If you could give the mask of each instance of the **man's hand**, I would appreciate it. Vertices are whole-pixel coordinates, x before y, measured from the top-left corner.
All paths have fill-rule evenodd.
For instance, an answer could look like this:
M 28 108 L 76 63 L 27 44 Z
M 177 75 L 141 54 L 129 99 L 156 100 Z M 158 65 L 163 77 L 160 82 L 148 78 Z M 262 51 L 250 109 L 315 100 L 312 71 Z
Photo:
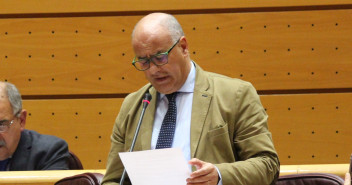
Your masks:
M 189 163 L 190 165 L 195 166 L 197 170 L 191 173 L 190 178 L 187 179 L 187 185 L 217 185 L 218 183 L 218 179 L 219 177 L 218 172 L 216 168 L 213 164 L 205 162 L 195 158 L 194 158 L 189 161 Z

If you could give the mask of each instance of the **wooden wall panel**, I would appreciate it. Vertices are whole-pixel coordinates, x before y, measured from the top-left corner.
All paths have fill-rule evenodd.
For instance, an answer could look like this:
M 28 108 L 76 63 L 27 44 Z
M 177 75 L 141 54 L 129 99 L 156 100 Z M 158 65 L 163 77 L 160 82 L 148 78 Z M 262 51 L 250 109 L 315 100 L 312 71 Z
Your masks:
M 264 1 L 256 0 L 251 1 L 241 0 L 225 0 L 221 1 L 203 0 L 193 0 L 187 1 L 171 0 L 167 1 L 157 0 L 148 1 L 138 0 L 128 0 L 130 1 L 116 0 L 54 0 L 49 1 L 41 0 L 34 1 L 22 0 L 14 0 L 12 1 L 0 1 L 0 14 L 27 14 L 50 13 L 66 13 L 79 12 L 83 13 L 90 12 L 122 12 L 141 11 L 139 12 L 148 11 L 178 11 L 193 10 L 225 9 L 256 8 L 279 7 L 294 7 L 325 6 L 346 6 L 352 4 L 349 0 L 322 0 L 318 1 L 314 0 L 297 0 L 293 1 L 271 0 Z
M 118 113 L 123 100 L 123 99 L 115 98 L 117 99 L 74 99 L 52 100 L 25 100 L 23 106 L 28 111 L 26 127 L 28 129 L 34 130 L 44 134 L 54 135 L 64 139 L 68 142 L 70 150 L 74 152 L 81 160 L 85 169 L 105 169 L 108 153 L 110 149 L 110 137 L 115 119 Z
M 177 1 L 103 0 L 99 1 L 87 0 L 61 0 L 43 1 L 13 0 L 15 1 L 0 1 L 0 80 L 14 83 L 25 97 L 24 107 L 28 109 L 28 117 L 27 128 L 46 134 L 56 135 L 66 140 L 69 144 L 70 149 L 80 157 L 86 169 L 105 168 L 113 124 L 125 95 L 138 89 L 146 83 L 143 73 L 136 71 L 130 63 L 134 55 L 130 42 L 133 26 L 145 14 L 156 11 L 167 12 L 174 14 L 183 27 L 189 42 L 191 58 L 206 70 L 249 81 L 263 94 L 270 94 L 261 96 L 263 103 L 269 115 L 269 125 L 282 164 L 292 164 L 347 163 L 352 149 L 344 144 L 351 139 L 351 106 L 347 103 L 352 101 L 352 24 L 352 3 L 348 0 L 297 0 L 293 2 L 277 0 L 259 1 L 230 0 L 218 1 L 205 0 Z M 318 93 L 316 94 L 287 94 L 296 93 Z
M 131 63 L 133 56 L 130 45 L 131 24 L 137 21 L 137 17 L 133 19 L 126 19 L 122 17 L 113 18 L 112 17 L 105 19 L 102 17 L 98 18 L 30 19 L 0 20 L 1 24 L 0 38 L 1 42 L 0 47 L 5 49 L 0 52 L 0 66 L 7 71 L 2 73 L 0 79 L 14 83 L 19 87 L 24 95 L 31 94 L 91 94 L 126 93 L 131 92 L 146 82 L 137 80 L 143 78 L 140 73 L 131 73 L 133 70 Z M 13 68 L 13 66 L 21 66 L 21 68 Z M 17 28 L 21 25 L 21 29 Z
M 308 94 L 302 95 L 269 95 L 261 96 L 262 102 L 269 116 L 269 128 L 273 135 L 274 143 L 279 155 L 282 164 L 323 164 L 344 163 L 348 162 L 349 157 L 352 151 L 352 147 L 345 142 L 352 140 L 352 117 L 351 112 L 352 106 L 350 103 L 352 100 L 352 93 L 337 93 L 335 94 Z
M 352 140 L 352 132 L 350 128 L 352 127 L 352 115 L 350 114 L 352 97 L 352 93 L 343 93 L 339 94 L 317 94 L 295 95 L 267 95 L 261 96 L 263 104 L 266 109 L 269 116 L 269 128 L 272 133 L 275 146 L 278 152 L 280 158 L 281 164 L 287 165 L 292 164 L 296 165 L 301 164 L 327 164 L 346 163 L 352 150 L 351 146 L 344 144 L 348 141 Z M 70 150 L 77 154 L 82 161 L 85 169 L 105 169 L 106 161 L 110 146 L 110 137 L 115 119 L 118 113 L 123 100 L 121 97 L 114 99 L 73 99 L 51 100 L 24 100 L 24 106 L 28 111 L 28 116 L 26 128 L 36 130 L 39 132 L 57 136 L 66 140 L 69 144 Z
M 325 10 L 317 11 L 274 12 L 250 13 L 204 14 L 176 15 L 182 25 L 189 40 L 191 57 L 205 69 L 252 82 L 258 90 L 282 90 L 344 88 L 352 88 L 352 55 L 351 51 L 352 33 L 352 16 L 352 10 Z M 130 36 L 134 25 L 142 16 L 119 16 L 111 17 L 42 18 L 24 19 L 0 19 L 0 66 L 3 70 L 0 76 L 0 80 L 5 80 L 15 83 L 21 90 L 23 95 L 92 94 L 117 94 L 133 92 L 146 83 L 143 73 L 136 71 L 130 63 L 134 55 L 130 43 Z M 22 66 L 17 69 L 12 66 Z
M 252 82 L 258 90 L 306 89 L 333 88 L 342 88 L 351 87 L 352 72 L 351 63 L 352 55 L 348 52 L 352 49 L 348 43 L 352 41 L 352 37 L 348 36 L 352 29 L 350 23 L 350 11 L 324 11 L 290 12 L 258 13 L 244 14 L 230 14 L 204 15 L 181 23 L 186 26 L 191 45 L 192 58 L 200 62 L 205 69 Z M 342 81 L 337 79 L 347 79 Z

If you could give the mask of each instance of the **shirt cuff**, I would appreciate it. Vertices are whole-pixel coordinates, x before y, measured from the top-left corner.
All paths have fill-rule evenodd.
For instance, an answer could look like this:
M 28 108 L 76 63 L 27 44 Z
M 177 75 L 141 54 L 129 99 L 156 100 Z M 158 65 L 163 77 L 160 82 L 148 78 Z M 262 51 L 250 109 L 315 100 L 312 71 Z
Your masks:
M 216 169 L 218 173 L 219 178 L 218 183 L 218 185 L 224 185 L 222 183 L 222 179 L 221 174 L 218 168 L 215 166 Z

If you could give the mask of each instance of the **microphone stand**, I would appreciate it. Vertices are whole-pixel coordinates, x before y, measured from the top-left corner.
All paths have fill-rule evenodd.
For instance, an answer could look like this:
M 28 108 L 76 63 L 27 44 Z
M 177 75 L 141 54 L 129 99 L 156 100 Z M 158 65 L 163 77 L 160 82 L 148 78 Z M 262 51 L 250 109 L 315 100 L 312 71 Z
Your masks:
M 138 122 L 138 124 L 135 132 L 134 137 L 132 141 L 131 147 L 129 151 L 130 152 L 132 152 L 133 151 L 136 140 L 137 139 L 140 128 L 144 115 L 146 109 L 149 104 L 151 99 L 152 99 L 152 97 L 149 92 L 145 93 L 143 101 L 143 106 L 140 118 Z M 120 180 L 120 185 L 123 185 L 126 174 L 126 170 L 125 167 Z

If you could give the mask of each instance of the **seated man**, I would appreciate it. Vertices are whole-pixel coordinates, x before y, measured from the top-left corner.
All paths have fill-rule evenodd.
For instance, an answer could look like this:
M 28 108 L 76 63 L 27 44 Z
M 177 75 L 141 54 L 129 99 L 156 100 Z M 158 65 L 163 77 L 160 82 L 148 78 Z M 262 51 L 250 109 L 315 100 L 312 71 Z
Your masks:
M 15 171 L 38 170 L 69 170 L 68 163 L 69 152 L 67 143 L 63 140 L 54 136 L 42 135 L 34 131 L 25 130 L 25 126 L 27 113 L 26 110 L 22 109 L 22 101 L 20 93 L 14 85 L 9 83 L 0 82 L 0 171 Z

